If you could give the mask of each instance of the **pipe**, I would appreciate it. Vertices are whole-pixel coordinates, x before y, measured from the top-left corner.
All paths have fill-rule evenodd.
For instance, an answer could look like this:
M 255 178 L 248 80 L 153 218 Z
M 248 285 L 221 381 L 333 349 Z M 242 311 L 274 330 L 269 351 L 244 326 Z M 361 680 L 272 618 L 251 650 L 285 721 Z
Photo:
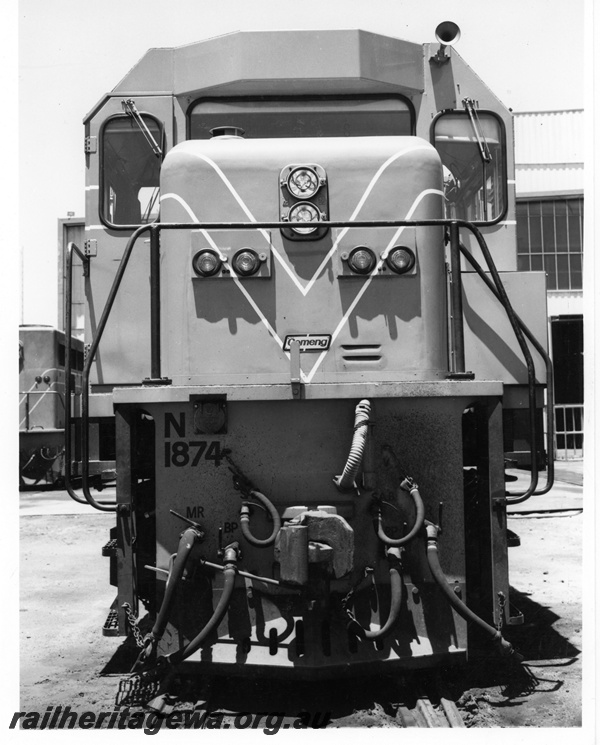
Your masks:
M 389 546 L 401 546 L 411 542 L 421 530 L 423 526 L 425 518 L 425 508 L 417 486 L 411 479 L 407 478 L 400 485 L 405 491 L 409 491 L 415 505 L 416 511 L 415 521 L 412 528 L 409 533 L 402 537 L 397 539 L 393 539 L 386 534 L 383 527 L 381 506 L 378 510 L 378 523 L 377 534 L 381 541 Z
M 252 533 L 250 529 L 250 503 L 243 501 L 240 511 L 240 521 L 242 534 L 250 544 L 259 547 L 264 547 L 273 543 L 281 527 L 281 519 L 277 510 L 270 500 L 263 494 L 254 490 L 250 490 L 249 495 L 254 498 L 266 508 L 274 523 L 272 532 L 267 538 L 263 539 L 256 538 Z
M 402 601 L 402 585 L 401 568 L 399 556 L 395 556 L 388 553 L 390 564 L 389 572 L 391 597 L 388 617 L 384 625 L 377 630 L 373 631 L 366 629 L 356 620 L 349 610 L 346 611 L 349 617 L 347 628 L 349 632 L 353 633 L 361 639 L 366 640 L 376 640 L 384 638 L 392 631 L 398 620 L 400 613 Z
M 354 432 L 349 455 L 342 474 L 334 478 L 334 482 L 339 491 L 349 491 L 356 488 L 356 477 L 360 468 L 365 451 L 369 421 L 370 423 L 371 407 L 369 400 L 363 399 L 356 405 L 355 415 Z
M 231 544 L 225 550 L 225 562 L 223 572 L 224 584 L 220 599 L 210 619 L 197 636 L 184 647 L 176 652 L 166 657 L 167 662 L 174 666 L 179 664 L 197 651 L 211 634 L 220 624 L 228 609 L 234 589 L 237 570 L 237 563 L 239 551 L 237 544 Z
M 514 649 L 513 645 L 502 637 L 500 631 L 486 622 L 472 611 L 455 593 L 450 587 L 440 566 L 437 539 L 440 527 L 428 522 L 426 526 L 427 536 L 427 558 L 431 573 L 435 581 L 452 606 L 462 618 L 477 625 L 491 637 L 491 641 L 496 644 L 501 654 L 505 656 L 514 656 L 519 661 L 523 659 Z
M 258 575 L 248 572 L 242 570 L 238 570 L 238 575 L 245 578 L 288 589 L 294 590 L 300 593 L 300 588 L 294 585 L 288 585 L 284 582 L 274 579 Z M 200 565 L 222 572 L 226 568 L 222 565 L 211 562 L 204 559 L 200 559 Z

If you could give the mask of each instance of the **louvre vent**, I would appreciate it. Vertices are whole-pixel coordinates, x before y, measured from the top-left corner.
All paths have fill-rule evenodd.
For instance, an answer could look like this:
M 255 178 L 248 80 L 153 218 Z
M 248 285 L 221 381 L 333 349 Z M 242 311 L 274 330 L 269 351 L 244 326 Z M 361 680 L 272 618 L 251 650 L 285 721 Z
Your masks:
M 342 359 L 346 362 L 358 362 L 363 363 L 367 362 L 376 363 L 380 362 L 382 358 L 380 344 L 347 344 L 341 346 L 343 352 Z

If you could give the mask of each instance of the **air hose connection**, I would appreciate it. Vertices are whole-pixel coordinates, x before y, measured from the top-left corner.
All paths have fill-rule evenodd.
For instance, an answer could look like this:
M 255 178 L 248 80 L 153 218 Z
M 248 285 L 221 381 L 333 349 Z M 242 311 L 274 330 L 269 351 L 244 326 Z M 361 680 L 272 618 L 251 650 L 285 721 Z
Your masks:
M 347 626 L 348 632 L 363 640 L 379 640 L 389 635 L 393 630 L 399 618 L 402 602 L 402 565 L 401 556 L 404 549 L 398 548 L 391 548 L 386 551 L 389 564 L 390 591 L 391 595 L 389 613 L 385 624 L 376 630 L 365 629 L 357 620 L 348 607 L 354 594 L 354 589 L 344 599 L 342 606 L 347 618 Z
M 500 630 L 490 625 L 477 615 L 457 596 L 448 583 L 440 565 L 438 547 L 438 535 L 440 531 L 438 526 L 426 520 L 427 550 L 427 559 L 431 573 L 435 581 L 452 606 L 462 618 L 477 625 L 489 636 L 491 641 L 497 646 L 501 655 L 511 657 L 519 662 L 523 660 L 523 656 L 516 652 L 512 644 L 503 638 Z
M 364 399 L 357 404 L 355 411 L 355 415 L 354 432 L 349 455 L 345 466 L 341 475 L 334 478 L 334 482 L 339 491 L 351 491 L 357 488 L 356 482 L 356 478 L 364 457 L 371 414 L 371 405 L 368 400 Z
M 251 490 L 248 495 L 253 498 L 265 507 L 273 522 L 273 528 L 270 535 L 266 538 L 262 539 L 255 537 L 251 531 L 250 524 L 250 510 L 251 502 L 243 501 L 240 511 L 240 526 L 242 534 L 247 541 L 252 545 L 259 547 L 264 547 L 273 544 L 281 527 L 281 519 L 277 510 L 271 501 L 263 494 L 255 490 Z
M 143 639 L 143 647 L 133 667 L 132 672 L 155 656 L 157 645 L 163 635 L 167 624 L 170 607 L 177 588 L 181 580 L 189 557 L 195 544 L 203 540 L 204 532 L 198 524 L 193 524 L 181 534 L 177 552 L 170 567 L 165 591 L 159 612 L 151 631 Z
M 377 530 L 377 534 L 381 541 L 389 546 L 400 546 L 405 545 L 414 539 L 422 529 L 425 521 L 425 508 L 416 483 L 409 477 L 405 477 L 400 486 L 403 490 L 408 492 L 412 497 L 416 510 L 416 515 L 414 524 L 408 534 L 396 539 L 392 538 L 386 534 L 383 526 L 382 511 L 381 502 L 378 507 Z
M 242 497 L 246 498 L 255 499 L 266 511 L 270 515 L 273 522 L 273 529 L 271 533 L 267 538 L 261 539 L 255 537 L 250 528 L 250 508 L 252 503 L 248 501 L 243 501 L 240 511 L 240 525 L 241 531 L 245 539 L 252 545 L 259 547 L 264 547 L 273 544 L 281 527 L 281 519 L 277 510 L 273 503 L 263 494 L 255 489 L 251 481 L 232 460 L 228 452 L 225 456 L 229 463 L 229 468 L 233 475 L 233 480 L 234 488 L 241 493 Z
M 220 599 L 211 617 L 199 634 L 182 649 L 167 656 L 168 663 L 176 666 L 189 657 L 201 647 L 211 633 L 218 628 L 228 609 L 234 589 L 240 551 L 238 542 L 233 542 L 224 548 L 224 566 L 223 570 L 224 582 Z
M 224 564 L 223 569 L 224 581 L 222 593 L 218 603 L 209 620 L 195 638 L 184 647 L 171 654 L 159 657 L 153 670 L 154 676 L 162 679 L 158 695 L 146 705 L 149 709 L 163 715 L 167 713 L 170 699 L 169 690 L 176 676 L 178 666 L 198 650 L 205 642 L 211 633 L 217 629 L 228 610 L 234 590 L 237 571 L 237 565 L 240 555 L 239 544 L 235 541 L 224 548 Z

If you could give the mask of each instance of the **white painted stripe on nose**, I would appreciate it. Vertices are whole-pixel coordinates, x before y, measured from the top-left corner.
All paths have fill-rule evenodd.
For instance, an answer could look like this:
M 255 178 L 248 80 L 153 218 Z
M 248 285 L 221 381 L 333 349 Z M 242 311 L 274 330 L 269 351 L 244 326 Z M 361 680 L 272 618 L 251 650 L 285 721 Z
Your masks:
M 389 251 L 394 245 L 406 227 L 401 225 L 396 231 L 383 252 L 376 266 L 360 289 L 352 302 L 349 306 L 332 335 L 331 344 L 330 348 L 332 348 L 335 341 L 341 331 L 348 321 L 349 317 L 369 286 L 374 276 L 378 273 L 386 258 Z M 423 191 L 417 196 L 404 219 L 409 221 L 423 199 L 427 196 L 433 194 L 438 195 L 443 197 L 443 192 L 439 190 L 431 189 Z M 327 350 L 320 355 L 313 367 L 306 377 L 306 382 L 311 382 L 316 372 L 329 350 Z
M 338 234 L 332 247 L 316 270 L 311 279 L 304 286 L 299 279 L 271 242 L 268 232 L 260 228 L 261 233 L 269 245 L 273 253 L 292 281 L 304 297 L 309 293 L 318 278 L 337 250 L 340 241 L 350 228 L 343 228 Z M 366 188 L 349 219 L 350 223 L 355 221 L 368 198 L 383 174 L 389 167 L 393 163 L 404 155 L 422 150 L 430 150 L 431 146 L 424 144 L 414 144 L 408 145 L 391 156 L 379 167 Z M 194 153 L 194 155 L 204 161 L 215 171 L 240 207 L 251 222 L 258 222 L 238 192 L 222 170 L 211 158 L 201 153 Z

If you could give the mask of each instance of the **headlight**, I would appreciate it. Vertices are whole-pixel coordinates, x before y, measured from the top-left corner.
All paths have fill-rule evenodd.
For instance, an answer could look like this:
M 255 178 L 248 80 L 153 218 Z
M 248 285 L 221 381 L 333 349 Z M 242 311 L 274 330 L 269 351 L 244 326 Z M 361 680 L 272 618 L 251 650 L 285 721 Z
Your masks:
M 197 275 L 205 277 L 212 276 L 218 273 L 221 267 L 222 262 L 218 255 L 214 250 L 206 249 L 197 253 L 192 260 L 193 268 Z
M 290 193 L 295 197 L 303 199 L 312 197 L 318 191 L 320 184 L 319 179 L 316 173 L 312 168 L 304 167 L 297 167 L 292 170 L 288 177 L 287 184 Z
M 246 248 L 237 252 L 233 259 L 232 264 L 235 273 L 242 276 L 249 276 L 254 274 L 259 270 L 261 261 L 257 253 L 253 249 Z
M 358 246 L 352 250 L 348 258 L 348 263 L 353 272 L 360 274 L 368 274 L 375 268 L 376 262 L 376 257 L 372 250 L 364 246 Z
M 401 246 L 396 246 L 389 251 L 386 261 L 389 268 L 400 275 L 408 272 L 414 267 L 415 261 L 415 256 L 413 252 L 410 248 Z
M 320 219 L 320 212 L 311 202 L 298 202 L 289 210 L 288 218 L 290 222 L 318 222 Z M 311 227 L 291 227 L 295 232 L 301 234 L 308 234 L 316 230 L 317 226 L 313 226 Z

